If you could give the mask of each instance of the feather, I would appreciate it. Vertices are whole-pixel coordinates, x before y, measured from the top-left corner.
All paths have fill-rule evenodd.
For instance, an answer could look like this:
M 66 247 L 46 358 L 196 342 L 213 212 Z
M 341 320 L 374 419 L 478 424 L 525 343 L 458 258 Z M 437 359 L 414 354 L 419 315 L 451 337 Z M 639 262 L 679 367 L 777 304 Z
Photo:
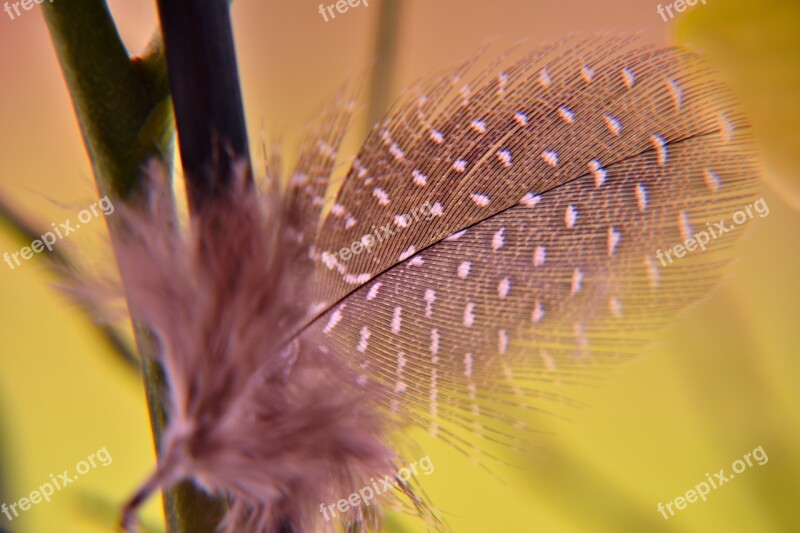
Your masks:
M 477 57 L 409 92 L 367 137 L 328 213 L 323 200 L 353 107 L 349 91 L 343 91 L 313 125 L 284 190 L 246 187 L 249 169 L 240 165 L 229 180 L 233 191 L 199 213 L 185 232 L 177 231 L 161 209 L 119 208 L 127 229 L 118 254 L 132 315 L 156 331 L 169 384 L 169 422 L 156 473 L 132 500 L 127 517 L 148 493 L 188 477 L 230 501 L 225 527 L 231 531 L 313 531 L 334 527 L 317 512 L 321 502 L 335 501 L 392 472 L 399 461 L 396 431 L 418 424 L 472 457 L 489 456 L 497 443 L 528 451 L 534 429 L 524 422 L 526 413 L 569 402 L 563 385 L 584 382 L 639 349 L 652 333 L 714 286 L 731 256 L 728 250 L 741 231 L 722 234 L 707 250 L 666 266 L 657 255 L 684 241 L 697 227 L 726 217 L 755 197 L 755 169 L 744 121 L 700 57 L 679 49 L 654 49 L 627 39 L 597 38 L 545 46 L 514 60 L 504 57 L 464 82 Z M 395 496 L 380 503 L 416 509 L 434 528 L 444 527 L 412 485 L 402 485 Z M 343 517 L 346 525 L 379 529 L 379 513 L 361 506 Z M 153 206 L 169 191 L 163 170 L 155 164 L 149 168 Z
M 332 212 L 323 222 L 316 249 L 334 252 L 361 240 L 375 225 L 389 229 L 372 251 L 314 269 L 329 309 L 300 332 L 326 335 L 385 391 L 381 404 L 477 458 L 492 441 L 523 449 L 531 439 L 531 429 L 522 421 L 526 412 L 567 402 L 562 384 L 585 380 L 609 364 L 636 352 L 653 332 L 712 288 L 730 257 L 727 249 L 738 233 L 723 234 L 708 251 L 673 265 L 661 264 L 660 254 L 685 240 L 690 228 L 728 217 L 755 199 L 755 165 L 744 120 L 733 108 L 730 96 L 699 57 L 680 49 L 655 49 L 622 40 L 592 39 L 544 47 L 499 70 L 495 64 L 472 81 L 453 83 L 454 75 L 432 85 L 430 93 L 410 94 L 368 137 L 335 202 L 359 222 L 349 228 Z M 436 214 L 402 229 L 389 222 L 426 201 L 438 207 Z M 360 346 L 363 329 L 369 330 L 368 347 Z M 427 176 L 424 187 L 413 180 L 419 174 Z
M 166 487 L 188 476 L 210 491 L 224 493 L 232 502 L 225 526 L 232 531 L 273 531 L 286 522 L 299 531 L 316 530 L 319 502 L 335 501 L 369 483 L 369 477 L 391 474 L 395 454 L 386 444 L 387 422 L 371 408 L 374 401 L 371 391 L 341 386 L 357 377 L 343 360 L 316 344 L 294 342 L 277 351 L 275 343 L 286 320 L 294 317 L 292 286 L 286 283 L 291 265 L 275 254 L 279 242 L 268 239 L 269 203 L 261 200 L 245 182 L 246 168 L 239 168 L 234 180 L 237 185 L 229 198 L 221 198 L 195 219 L 186 235 L 169 230 L 171 217 L 159 217 L 157 208 L 143 213 L 123 207 L 120 212 L 127 229 L 118 252 L 132 315 L 151 326 L 160 340 L 159 360 L 165 369 L 169 385 L 168 426 L 160 453 L 158 469 L 147 489 Z M 153 164 L 150 170 L 152 203 L 167 192 L 168 182 L 160 166 Z M 359 520 L 358 510 L 349 519 Z

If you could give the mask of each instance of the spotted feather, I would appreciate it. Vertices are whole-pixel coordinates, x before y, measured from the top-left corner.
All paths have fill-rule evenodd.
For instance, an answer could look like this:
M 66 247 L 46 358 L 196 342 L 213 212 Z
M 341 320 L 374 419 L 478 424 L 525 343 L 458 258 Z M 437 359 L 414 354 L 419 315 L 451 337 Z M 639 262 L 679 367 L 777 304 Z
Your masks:
M 728 250 L 737 233 L 723 235 L 705 252 L 671 265 L 661 263 L 656 254 L 686 240 L 691 228 L 724 218 L 754 199 L 755 170 L 744 120 L 733 108 L 730 97 L 698 56 L 677 48 L 657 49 L 620 39 L 595 39 L 545 46 L 517 60 L 492 65 L 469 81 L 464 81 L 466 67 L 408 94 L 368 137 L 346 177 L 334 205 L 358 221 L 350 226 L 333 209 L 321 224 L 314 246 L 315 299 L 328 309 L 315 308 L 299 335 L 306 343 L 328 345 L 345 354 L 382 393 L 384 407 L 475 456 L 486 452 L 489 440 L 519 447 L 528 441 L 525 413 L 565 402 L 564 384 L 585 378 L 638 350 L 655 329 L 713 288 L 730 256 Z M 321 261 L 371 234 L 379 236 L 370 252 L 348 254 L 347 260 Z M 391 221 L 414 212 L 419 205 L 438 206 L 400 228 Z

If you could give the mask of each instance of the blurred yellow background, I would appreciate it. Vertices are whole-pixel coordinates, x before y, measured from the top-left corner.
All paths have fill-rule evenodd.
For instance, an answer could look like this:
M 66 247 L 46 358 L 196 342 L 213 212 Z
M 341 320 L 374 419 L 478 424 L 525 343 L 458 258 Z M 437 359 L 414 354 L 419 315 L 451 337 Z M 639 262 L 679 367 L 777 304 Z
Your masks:
M 571 413 L 571 421 L 551 420 L 550 451 L 520 470 L 495 467 L 498 480 L 449 448 L 421 434 L 418 447 L 434 461 L 435 473 L 422 479 L 426 491 L 456 532 L 800 531 L 800 327 L 800 282 L 792 277 L 800 272 L 798 178 L 798 28 L 800 10 L 796 2 L 716 0 L 694 6 L 665 24 L 657 13 L 657 2 L 636 0 L 537 2 L 517 1 L 404 0 L 394 94 L 421 76 L 462 60 L 490 38 L 506 46 L 528 37 L 532 45 L 577 33 L 640 32 L 643 39 L 663 45 L 676 39 L 704 48 L 734 85 L 751 116 L 765 159 L 764 196 L 771 210 L 768 217 L 754 221 L 722 288 L 675 320 L 636 361 L 619 367 L 603 385 L 576 393 L 588 407 Z M 94 469 L 46 503 L 36 505 L 6 526 L 19 533 L 111 531 L 117 506 L 147 474 L 155 459 L 140 378 L 115 359 L 77 310 L 48 286 L 54 279 L 33 259 L 13 271 L 0 265 L 2 359 L 0 369 L 0 502 L 12 503 L 103 446 L 114 457 L 111 466 Z M 0 189 L 15 205 L 46 225 L 65 220 L 95 200 L 91 173 L 68 95 L 38 6 L 13 21 L 0 13 Z M 316 2 L 301 0 L 237 1 L 232 9 L 251 142 L 255 147 L 262 122 L 271 138 L 285 140 L 290 150 L 311 113 L 349 77 L 363 73 L 372 62 L 379 0 L 324 23 Z M 666 522 L 655 507 L 676 497 L 760 445 L 770 458 Z M 142 50 L 156 24 L 153 2 L 109 1 L 122 35 L 132 53 Z M 99 223 L 74 238 L 86 244 L 95 262 L 105 258 L 90 241 L 105 228 Z M 160 499 L 152 499 L 143 515 L 147 524 L 161 524 Z M 418 521 L 401 518 L 388 531 L 423 531 Z M 21 245 L 0 231 L 0 251 L 17 251 Z

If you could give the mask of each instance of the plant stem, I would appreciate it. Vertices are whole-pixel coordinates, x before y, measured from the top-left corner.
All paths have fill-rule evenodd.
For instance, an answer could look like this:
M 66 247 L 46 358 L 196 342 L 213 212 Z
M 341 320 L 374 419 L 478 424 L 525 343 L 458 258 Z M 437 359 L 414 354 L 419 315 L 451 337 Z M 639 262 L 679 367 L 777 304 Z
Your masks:
M 215 201 L 228 186 L 233 162 L 238 159 L 245 159 L 249 164 L 249 148 L 229 8 L 227 0 L 157 0 L 165 46 L 182 163 L 186 180 L 190 209 L 195 213 L 201 210 L 207 203 Z
M 88 0 L 78 4 L 67 2 L 44 3 L 44 13 L 80 125 L 86 147 L 91 159 L 96 179 L 101 192 L 111 192 L 121 198 L 127 198 L 139 183 L 143 163 L 152 157 L 171 152 L 172 134 L 168 111 L 168 89 L 163 64 L 157 52 L 146 59 L 132 61 L 120 39 L 104 0 Z
M 119 198 L 134 201 L 141 187 L 142 167 L 151 157 L 159 157 L 171 166 L 173 131 L 172 113 L 163 50 L 158 39 L 153 40 L 146 56 L 131 60 L 120 38 L 104 0 L 85 0 L 79 3 L 57 2 L 43 4 L 45 17 L 77 115 L 86 148 L 91 160 L 97 185 L 102 195 L 109 191 Z M 218 522 L 222 506 L 219 502 L 210 503 L 207 495 L 189 483 L 183 483 L 164 493 L 164 508 L 169 532 L 212 532 Z M 157 347 L 153 334 L 139 324 L 134 324 L 137 346 L 141 357 L 145 388 L 154 439 L 157 449 L 166 420 L 163 398 L 167 388 L 162 370 L 152 357 Z M 116 229 L 110 224 L 112 243 L 118 238 Z
M 379 121 L 388 110 L 389 106 L 397 53 L 397 45 L 399 29 L 400 14 L 402 9 L 400 0 L 384 0 L 380 4 L 378 16 L 379 20 L 375 35 L 375 65 L 373 69 L 369 93 L 369 111 L 367 117 L 368 122 L 366 132 L 370 130 L 373 124 Z
M 158 0 L 158 5 L 176 123 L 190 211 L 194 215 L 219 198 L 229 185 L 235 161 L 245 160 L 249 166 L 249 148 L 228 1 L 224 0 Z M 212 499 L 188 483 L 177 486 L 173 507 L 176 516 L 167 516 L 168 523 L 180 522 L 182 531 L 202 533 L 215 531 L 224 511 L 224 502 Z

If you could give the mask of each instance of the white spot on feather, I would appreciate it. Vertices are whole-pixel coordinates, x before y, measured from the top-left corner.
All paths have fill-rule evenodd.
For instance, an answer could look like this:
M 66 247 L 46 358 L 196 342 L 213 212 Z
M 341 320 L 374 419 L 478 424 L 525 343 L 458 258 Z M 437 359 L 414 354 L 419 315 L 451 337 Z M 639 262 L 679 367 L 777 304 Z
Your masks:
M 539 74 L 538 81 L 543 88 L 547 88 L 552 82 L 552 80 L 546 69 L 546 68 L 541 69 Z
M 499 159 L 505 168 L 511 167 L 512 163 L 512 157 L 510 151 L 504 149 L 497 152 L 498 159 Z
M 621 129 L 621 125 L 618 119 L 610 115 L 605 115 L 604 119 L 607 129 L 615 136 L 619 136 Z
M 508 74 L 504 72 L 502 72 L 498 74 L 497 78 L 499 87 L 503 89 L 507 86 L 508 80 Z
M 664 166 L 666 163 L 668 155 L 666 144 L 664 140 L 661 136 L 657 135 L 651 135 L 650 138 L 652 144 L 656 150 L 658 157 L 658 161 L 660 166 Z
M 420 186 L 418 187 L 423 187 L 427 185 L 427 176 L 416 169 L 412 171 L 412 175 L 414 180 L 415 185 Z
M 682 103 L 683 89 L 673 80 L 667 77 L 666 84 L 673 102 L 676 111 L 680 110 Z
M 491 201 L 489 197 L 485 195 L 476 193 L 471 193 L 470 196 L 473 202 L 480 207 L 484 207 L 488 205 Z
M 497 251 L 503 247 L 504 243 L 504 236 L 503 236 L 505 228 L 501 228 L 493 235 L 492 244 L 493 251 Z
M 360 285 L 365 283 L 371 279 L 371 274 L 367 273 L 355 275 L 350 274 L 343 276 L 343 280 L 348 284 L 355 285 Z
M 612 226 L 608 228 L 607 241 L 608 256 L 612 256 L 615 252 L 621 237 L 621 233 L 617 231 Z
M 438 396 L 437 373 L 437 369 L 433 368 L 431 372 L 431 379 L 429 396 L 430 398 L 430 413 L 432 421 L 428 432 L 435 437 L 438 433 L 438 425 L 436 421 L 438 414 L 438 405 L 437 400 Z
M 308 307 L 307 315 L 311 317 L 315 317 L 319 313 L 327 308 L 329 305 L 325 302 L 320 302 L 312 304 Z
M 323 331 L 325 334 L 329 334 L 333 329 L 341 320 L 343 318 L 342 311 L 345 306 L 341 306 L 335 310 L 331 315 Z
M 531 314 L 531 320 L 535 323 L 539 323 L 544 316 L 544 311 L 540 301 L 536 300 L 534 308 Z
M 485 122 L 482 120 L 473 120 L 471 123 L 471 128 L 475 131 L 480 134 L 484 134 L 487 131 Z
M 402 314 L 402 307 L 395 307 L 394 310 L 391 328 L 392 333 L 396 335 L 400 332 L 402 320 L 401 316 Z
M 498 295 L 501 299 L 505 299 L 508 295 L 510 291 L 511 284 L 509 278 L 504 278 L 499 282 L 498 287 Z
M 375 197 L 380 205 L 386 205 L 390 203 L 389 196 L 383 189 L 375 187 L 373 190 L 372 196 Z
M 571 204 L 569 204 L 566 210 L 565 215 L 565 224 L 567 228 L 573 228 L 577 220 L 578 214 L 577 209 Z
M 582 282 L 584 277 L 582 272 L 580 268 L 575 268 L 573 272 L 572 280 L 571 281 L 571 285 L 570 296 L 574 296 L 576 294 L 581 290 L 582 286 Z
M 606 170 L 602 168 L 601 162 L 597 160 L 593 160 L 588 163 L 589 168 L 593 175 L 595 180 L 595 187 L 598 188 L 603 185 L 607 176 Z
M 703 173 L 705 182 L 710 192 L 715 193 L 719 190 L 720 185 L 721 181 L 719 177 L 713 170 L 709 169 L 704 169 Z
M 426 289 L 424 296 L 424 301 L 426 302 L 425 315 L 429 319 L 432 315 L 432 311 L 433 305 L 436 299 L 436 292 L 432 289 Z
M 408 227 L 410 223 L 408 215 L 402 214 L 400 215 L 396 215 L 394 218 L 394 224 L 399 227 L 402 228 Z
M 678 217 L 678 223 L 681 237 L 685 242 L 693 233 L 693 229 L 690 223 L 688 215 L 685 210 L 681 210 Z
M 541 197 L 530 192 L 528 192 L 520 199 L 520 203 L 526 207 L 530 207 L 531 208 L 541 201 Z
M 468 230 L 462 230 L 458 232 L 456 232 L 446 237 L 444 240 L 448 242 L 455 241 L 456 241 L 462 237 L 467 231 Z
M 622 68 L 621 74 L 623 81 L 625 85 L 629 90 L 633 88 L 635 79 L 634 73 L 627 68 Z
M 469 301 L 466 306 L 464 311 L 463 322 L 464 326 L 470 327 L 474 324 L 475 318 L 474 312 L 475 304 Z
M 533 260 L 535 268 L 544 265 L 546 260 L 546 248 L 543 246 L 539 246 L 537 245 L 534 252 L 534 258 Z
M 371 335 L 369 329 L 365 326 L 360 329 L 360 338 L 359 343 L 357 349 L 359 352 L 363 353 L 367 350 L 368 346 L 368 341 Z
M 366 300 L 370 301 L 376 298 L 378 294 L 379 290 L 382 285 L 382 282 L 378 282 L 373 285 L 370 288 L 366 296 Z
M 416 251 L 415 247 L 411 244 L 405 251 L 401 253 L 399 257 L 399 261 L 403 261 L 407 259 L 413 255 Z
M 392 154 L 396 161 L 403 161 L 404 157 L 404 152 L 400 149 L 396 143 L 392 143 L 392 144 L 389 150 L 391 154 Z
M 470 273 L 471 265 L 470 261 L 464 261 L 458 266 L 457 274 L 460 279 L 466 279 Z
M 637 183 L 635 191 L 635 195 L 637 200 L 638 208 L 640 212 L 644 212 L 647 210 L 648 200 L 647 191 L 645 187 L 641 183 Z
M 547 150 L 547 151 L 542 152 L 541 156 L 542 160 L 550 166 L 555 168 L 559 161 L 558 156 L 556 152 Z
M 431 340 L 430 351 L 432 355 L 432 361 L 434 364 L 438 364 L 438 359 L 437 355 L 439 350 L 439 346 L 440 338 L 439 333 L 437 329 L 431 329 Z

